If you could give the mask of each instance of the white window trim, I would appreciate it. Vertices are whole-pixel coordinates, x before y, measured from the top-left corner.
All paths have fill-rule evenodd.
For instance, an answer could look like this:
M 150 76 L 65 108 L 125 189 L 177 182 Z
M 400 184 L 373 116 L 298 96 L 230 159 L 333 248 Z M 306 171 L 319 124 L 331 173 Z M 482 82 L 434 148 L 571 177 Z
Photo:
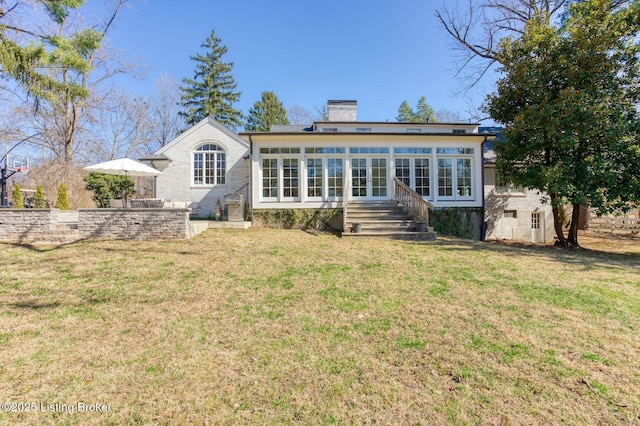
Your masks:
M 439 154 L 435 156 L 435 161 L 433 166 L 434 170 L 435 179 L 434 183 L 435 191 L 434 195 L 438 201 L 474 201 L 476 197 L 475 192 L 476 183 L 475 180 L 475 163 L 473 154 L 452 155 L 448 154 Z M 440 195 L 439 176 L 439 165 L 437 161 L 441 159 L 452 159 L 452 195 L 450 196 Z M 466 159 L 470 160 L 470 195 L 466 196 L 458 195 L 458 187 L 457 164 L 457 159 Z
M 191 168 L 190 181 L 190 187 L 193 189 L 202 189 L 218 187 L 226 187 L 226 183 L 228 176 L 228 153 L 225 147 L 221 144 L 214 141 L 203 141 L 194 147 L 190 153 L 190 164 Z M 204 180 L 205 161 L 204 156 L 207 153 L 211 153 L 215 154 L 213 164 L 214 164 L 213 173 L 216 183 L 212 184 L 200 183 L 195 183 L 195 154 L 203 154 L 203 179 Z M 217 183 L 218 167 L 218 153 L 221 153 L 225 155 L 224 168 L 224 172 L 225 183 Z M 206 145 L 214 145 L 220 148 L 220 150 L 198 151 L 198 149 Z
M 409 159 L 409 171 L 410 185 L 408 185 L 412 190 L 416 191 L 416 184 L 415 161 L 417 159 L 426 159 L 429 163 L 429 195 L 423 198 L 430 201 L 434 199 L 434 173 L 435 173 L 437 179 L 437 170 L 434 171 L 434 158 L 432 154 L 393 154 L 393 169 L 394 177 L 398 177 L 395 174 L 397 170 L 396 159 Z
M 303 176 L 303 170 L 307 170 L 305 166 L 304 169 L 301 155 L 297 153 L 293 154 L 261 154 L 259 162 L 259 198 L 260 202 L 301 202 L 303 190 L 306 190 L 306 182 L 303 186 L 303 178 L 306 180 L 306 171 Z M 284 197 L 284 159 L 292 159 L 297 161 L 298 167 L 298 197 Z M 277 159 L 277 197 L 266 197 L 262 194 L 264 189 L 263 184 L 264 175 L 263 168 L 263 159 Z

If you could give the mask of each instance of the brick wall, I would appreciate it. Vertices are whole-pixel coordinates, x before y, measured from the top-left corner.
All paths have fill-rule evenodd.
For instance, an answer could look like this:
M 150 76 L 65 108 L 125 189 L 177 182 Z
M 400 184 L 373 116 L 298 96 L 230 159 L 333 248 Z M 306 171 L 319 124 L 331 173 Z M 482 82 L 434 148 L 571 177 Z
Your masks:
M 183 202 L 198 202 L 197 214 L 203 217 L 212 216 L 218 199 L 224 207 L 225 196 L 240 191 L 248 201 L 250 195 L 248 191 L 249 175 L 249 161 L 242 158 L 248 154 L 248 145 L 241 138 L 212 120 L 204 120 L 179 136 L 163 148 L 156 152 L 166 155 L 171 161 L 168 167 L 163 170 L 163 174 L 156 178 L 156 197 L 162 198 L 166 201 Z M 197 187 L 192 184 L 192 172 L 193 152 L 196 148 L 205 143 L 213 143 L 223 148 L 226 153 L 226 181 L 224 185 L 217 185 L 209 187 Z
M 555 234 L 553 223 L 553 216 L 550 203 L 544 203 L 540 200 L 544 197 L 536 191 L 526 189 L 522 192 L 500 193 L 496 192 L 495 181 L 495 168 L 486 166 L 484 178 L 485 204 L 484 220 L 487 225 L 485 239 L 490 240 L 511 240 L 523 242 L 532 242 L 532 212 L 540 213 L 542 229 L 539 234 L 541 241 L 548 243 L 553 241 Z
M 79 209 L 79 228 L 80 238 L 93 239 L 134 239 L 143 240 L 166 239 L 189 239 L 189 209 L 152 209 L 146 208 L 141 209 L 112 210 L 108 209 Z
M 0 212 L 0 241 L 26 243 L 45 239 L 45 234 L 57 225 L 59 210 L 55 209 L 2 209 Z

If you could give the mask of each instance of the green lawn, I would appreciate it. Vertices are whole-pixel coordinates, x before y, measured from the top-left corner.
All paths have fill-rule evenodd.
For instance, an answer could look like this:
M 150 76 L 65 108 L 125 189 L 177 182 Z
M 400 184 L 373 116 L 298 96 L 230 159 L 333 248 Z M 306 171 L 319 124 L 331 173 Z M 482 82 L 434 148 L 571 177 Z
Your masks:
M 583 240 L 589 251 L 474 242 L 445 238 L 429 243 L 347 238 L 293 231 L 254 229 L 247 231 L 209 231 L 185 242 L 83 242 L 60 246 L 0 246 L 0 402 L 14 402 L 0 411 L 0 424 L 575 424 L 640 424 L 640 242 Z M 107 412 L 78 412 L 78 404 L 108 404 Z

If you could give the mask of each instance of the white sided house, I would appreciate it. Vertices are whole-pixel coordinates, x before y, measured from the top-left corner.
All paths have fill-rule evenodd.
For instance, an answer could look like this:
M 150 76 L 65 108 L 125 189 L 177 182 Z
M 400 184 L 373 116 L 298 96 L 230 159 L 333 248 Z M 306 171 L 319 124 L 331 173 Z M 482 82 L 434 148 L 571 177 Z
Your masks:
M 243 194 L 246 200 L 249 196 L 249 173 L 248 144 L 235 133 L 210 117 L 201 121 L 180 135 L 151 155 L 141 159 L 164 173 L 155 179 L 155 197 L 164 199 L 165 204 L 181 207 L 190 207 L 193 213 L 201 217 L 212 217 L 215 213 L 215 207 L 218 202 L 224 207 L 226 196 L 237 193 Z
M 483 207 L 482 170 L 482 144 L 488 137 L 477 132 L 478 125 L 465 123 L 387 123 L 344 121 L 315 122 L 311 127 L 303 130 L 293 126 L 293 132 L 282 125 L 267 133 L 240 133 L 251 146 L 252 206 L 254 210 L 286 208 L 341 208 L 344 202 L 391 201 L 395 196 L 394 178 L 397 178 L 437 208 L 456 207 Z
M 356 101 L 328 101 L 328 121 L 316 122 L 309 126 L 274 126 L 270 132 L 234 133 L 211 118 L 203 120 L 143 160 L 165 173 L 156 178 L 155 196 L 169 203 L 186 203 L 198 217 L 214 216 L 217 202 L 224 206 L 226 197 L 241 192 L 247 204 L 247 216 L 253 218 L 263 213 L 286 209 L 335 209 L 342 217 L 342 230 L 348 232 L 359 222 L 366 228 L 367 220 L 358 209 L 367 208 L 383 210 L 385 206 L 418 202 L 431 207 L 430 225 L 437 231 L 446 223 L 466 222 L 474 238 L 482 238 L 483 223 L 486 238 L 541 242 L 553 240 L 553 225 L 549 207 L 540 203 L 540 198 L 536 193 L 502 185 L 495 175 L 494 159 L 490 158 L 494 133 L 490 130 L 480 131 L 476 123 L 418 123 L 356 122 Z M 396 219 L 397 226 L 406 230 L 415 230 L 413 219 L 421 219 L 415 215 Z M 399 213 L 389 210 L 390 216 Z

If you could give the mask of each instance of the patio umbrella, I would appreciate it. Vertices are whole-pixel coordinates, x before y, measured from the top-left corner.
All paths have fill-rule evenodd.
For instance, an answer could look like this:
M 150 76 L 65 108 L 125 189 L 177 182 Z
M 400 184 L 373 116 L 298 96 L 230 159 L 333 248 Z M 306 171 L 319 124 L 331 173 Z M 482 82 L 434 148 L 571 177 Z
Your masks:
M 118 175 L 132 176 L 136 177 L 141 176 L 157 176 L 163 173 L 162 172 L 143 163 L 127 158 L 122 158 L 85 167 L 84 169 L 90 172 L 95 172 L 107 174 Z M 125 207 L 127 200 L 127 193 L 125 189 L 124 199 Z

